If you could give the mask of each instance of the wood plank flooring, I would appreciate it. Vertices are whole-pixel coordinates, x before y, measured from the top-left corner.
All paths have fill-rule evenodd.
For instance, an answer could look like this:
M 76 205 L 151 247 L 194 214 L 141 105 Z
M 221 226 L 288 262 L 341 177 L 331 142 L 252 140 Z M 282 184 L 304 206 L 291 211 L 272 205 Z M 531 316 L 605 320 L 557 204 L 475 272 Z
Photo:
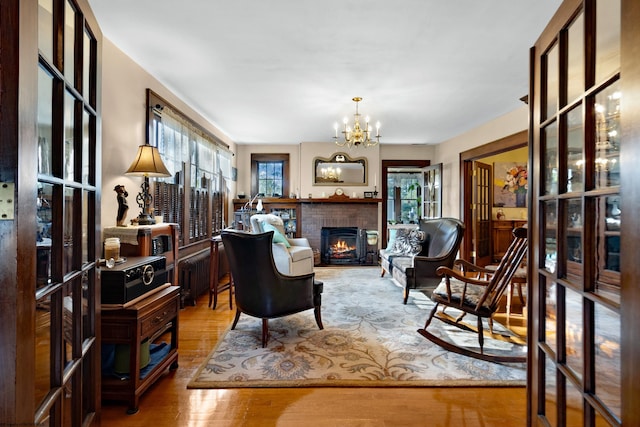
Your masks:
M 499 427 L 526 426 L 526 388 L 320 388 L 187 390 L 186 385 L 213 348 L 219 338 L 230 325 L 235 312 L 229 309 L 227 290 L 219 296 L 217 310 L 207 308 L 208 296 L 204 295 L 197 300 L 196 306 L 187 306 L 180 312 L 179 335 L 179 367 L 176 371 L 168 372 L 141 397 L 138 414 L 126 415 L 126 404 L 117 402 L 103 402 L 101 426 L 150 427 L 270 426 L 341 427 L 362 426 L 377 427 L 400 426 L 424 426 Z M 517 324 L 519 316 L 511 314 L 510 321 Z

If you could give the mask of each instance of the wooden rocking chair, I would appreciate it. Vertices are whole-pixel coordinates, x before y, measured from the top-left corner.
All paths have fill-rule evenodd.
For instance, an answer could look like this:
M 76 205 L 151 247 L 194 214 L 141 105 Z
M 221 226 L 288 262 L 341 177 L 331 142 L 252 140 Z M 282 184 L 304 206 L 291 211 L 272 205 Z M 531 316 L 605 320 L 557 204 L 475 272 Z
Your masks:
M 527 229 L 521 227 L 513 230 L 514 239 L 496 269 L 491 271 L 462 260 L 456 260 L 454 268 L 458 267 L 460 271 L 444 267 L 439 267 L 436 272 L 445 277 L 433 292 L 431 298 L 436 303 L 429 316 L 423 329 L 417 330 L 422 336 L 450 351 L 487 361 L 514 363 L 526 361 L 526 356 L 485 353 L 483 348 L 485 333 L 492 338 L 524 346 L 525 341 L 514 336 L 494 333 L 492 325 L 492 316 L 498 308 L 501 299 L 505 291 L 509 286 L 514 275 L 520 266 L 527 250 Z M 460 328 L 464 330 L 477 332 L 480 351 L 458 346 L 431 333 L 427 329 L 434 317 L 446 323 Z M 462 321 L 466 313 L 477 316 L 477 328 Z M 444 312 L 448 306 L 463 312 L 456 318 Z M 488 319 L 489 331 L 485 332 L 483 328 L 483 318 Z M 470 272 L 476 272 L 476 277 L 467 277 Z M 441 311 L 437 311 L 440 305 L 444 306 Z

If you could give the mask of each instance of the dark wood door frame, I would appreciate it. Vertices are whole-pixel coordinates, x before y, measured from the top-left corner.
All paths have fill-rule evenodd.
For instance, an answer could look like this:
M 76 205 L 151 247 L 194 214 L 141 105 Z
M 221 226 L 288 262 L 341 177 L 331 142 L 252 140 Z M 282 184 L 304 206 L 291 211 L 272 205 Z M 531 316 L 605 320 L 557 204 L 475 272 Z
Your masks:
M 387 180 L 388 170 L 391 168 L 402 167 L 421 168 L 431 165 L 431 160 L 382 160 L 381 164 L 382 168 L 381 186 L 382 208 L 382 231 L 381 238 L 384 245 L 386 245 L 387 227 L 387 207 L 388 193 Z
M 528 131 L 525 130 L 460 153 L 460 192 L 462 196 L 460 200 L 461 206 L 460 205 L 461 220 L 466 224 L 467 230 L 465 231 L 460 250 L 460 257 L 466 260 L 470 260 L 473 247 L 472 237 L 474 224 L 471 223 L 473 218 L 472 211 L 472 199 L 473 191 L 472 184 L 473 162 L 480 159 L 527 146 L 528 144 Z

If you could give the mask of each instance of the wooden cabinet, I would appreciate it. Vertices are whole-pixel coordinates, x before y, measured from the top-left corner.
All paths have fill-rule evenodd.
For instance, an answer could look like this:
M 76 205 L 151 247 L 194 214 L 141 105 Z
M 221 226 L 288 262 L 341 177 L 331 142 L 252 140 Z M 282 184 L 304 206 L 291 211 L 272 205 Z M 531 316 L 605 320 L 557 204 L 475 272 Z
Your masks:
M 262 199 L 264 213 L 274 214 L 280 216 L 283 220 L 285 231 L 288 237 L 301 237 L 300 199 L 267 198 Z M 257 201 L 256 199 L 251 207 L 245 207 L 249 200 L 247 199 L 233 199 L 234 205 L 236 228 L 241 229 L 249 229 L 248 223 L 250 216 L 256 213 L 255 208 Z
M 178 245 L 179 225 L 174 223 L 163 223 L 161 224 L 143 226 L 109 227 L 104 228 L 104 238 L 115 237 L 119 238 L 121 243 L 121 248 L 120 252 L 122 257 L 133 256 L 149 256 L 154 255 L 166 257 L 166 267 L 169 282 L 175 285 L 178 285 Z
M 127 413 L 132 414 L 137 412 L 139 399 L 142 393 L 150 387 L 162 374 L 167 368 L 176 369 L 178 365 L 178 329 L 179 307 L 179 286 L 167 286 L 154 291 L 129 305 L 114 307 L 102 307 L 102 349 L 103 357 L 102 396 L 104 400 L 126 401 L 129 405 Z M 141 368 L 141 360 L 144 360 L 147 347 L 150 355 L 149 363 Z M 125 370 L 117 366 L 119 357 L 124 357 Z M 170 343 L 160 342 L 166 335 L 170 334 Z
M 522 220 L 499 220 L 492 222 L 492 246 L 493 262 L 499 262 L 502 258 L 513 239 L 513 235 L 512 232 L 514 228 L 525 226 L 526 221 Z

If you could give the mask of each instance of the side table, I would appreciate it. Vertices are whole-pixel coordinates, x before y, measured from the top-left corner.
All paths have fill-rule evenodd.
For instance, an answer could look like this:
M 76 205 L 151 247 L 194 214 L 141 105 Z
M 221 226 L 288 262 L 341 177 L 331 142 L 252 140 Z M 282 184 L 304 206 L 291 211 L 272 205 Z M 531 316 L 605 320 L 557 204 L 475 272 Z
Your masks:
M 133 414 L 138 411 L 139 398 L 167 369 L 174 370 L 178 368 L 178 346 L 179 286 L 170 286 L 153 291 L 129 304 L 117 306 L 102 305 L 102 321 L 101 328 L 103 345 L 123 345 L 127 348 L 128 356 L 126 372 L 117 375 L 112 365 L 108 367 L 103 359 L 102 396 L 105 400 L 127 401 L 129 405 L 126 413 Z M 158 359 L 152 359 L 144 369 L 140 369 L 143 343 L 151 343 L 166 332 L 170 332 L 172 342 L 158 346 L 164 350 L 158 352 Z
M 233 279 L 230 271 L 229 274 L 229 282 L 223 285 L 219 285 L 220 247 L 222 240 L 220 235 L 211 238 L 210 241 L 210 268 L 209 281 L 210 279 L 209 288 L 209 301 L 208 306 L 215 310 L 217 305 L 218 293 L 228 289 L 229 291 L 229 306 L 231 310 L 233 307 L 233 302 L 232 298 L 233 290 Z

